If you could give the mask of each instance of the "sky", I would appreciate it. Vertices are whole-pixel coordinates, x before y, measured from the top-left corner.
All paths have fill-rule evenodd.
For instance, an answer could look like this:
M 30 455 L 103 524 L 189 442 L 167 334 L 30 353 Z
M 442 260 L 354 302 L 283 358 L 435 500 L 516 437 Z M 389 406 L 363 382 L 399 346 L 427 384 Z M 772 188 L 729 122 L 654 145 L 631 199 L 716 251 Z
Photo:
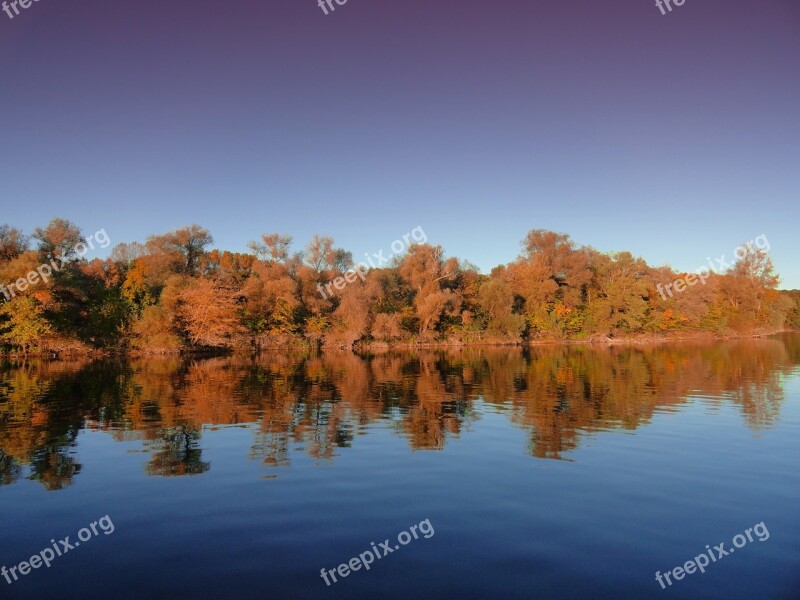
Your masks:
M 88 234 L 104 228 L 116 245 L 197 222 L 211 231 L 217 247 L 240 251 L 266 231 L 292 234 L 299 250 L 314 233 L 328 234 L 356 257 L 389 249 L 392 242 L 418 226 L 449 255 L 467 259 L 485 271 L 517 258 L 525 232 L 538 227 L 567 233 L 577 242 L 604 251 L 628 250 L 654 264 L 694 271 L 722 254 L 729 259 L 738 245 L 764 234 L 784 288 L 800 288 L 800 110 L 800 3 L 796 0 L 689 0 L 664 15 L 651 0 L 491 0 L 350 0 L 325 14 L 315 0 L 170 1 L 38 0 L 12 18 L 0 11 L 0 221 L 31 231 L 57 215 L 74 221 Z

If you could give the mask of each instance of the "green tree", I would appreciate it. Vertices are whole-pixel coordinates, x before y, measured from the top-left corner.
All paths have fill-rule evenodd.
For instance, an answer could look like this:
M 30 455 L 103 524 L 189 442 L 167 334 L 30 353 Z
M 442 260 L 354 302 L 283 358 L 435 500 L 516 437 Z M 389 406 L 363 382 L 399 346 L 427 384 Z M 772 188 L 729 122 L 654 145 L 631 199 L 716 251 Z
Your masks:
M 27 354 L 32 350 L 40 346 L 42 342 L 51 332 L 51 328 L 38 301 L 29 295 L 14 299 L 13 301 L 0 304 L 0 313 L 4 318 L 4 322 L 0 328 L 0 340 L 14 347 L 22 349 L 23 353 Z

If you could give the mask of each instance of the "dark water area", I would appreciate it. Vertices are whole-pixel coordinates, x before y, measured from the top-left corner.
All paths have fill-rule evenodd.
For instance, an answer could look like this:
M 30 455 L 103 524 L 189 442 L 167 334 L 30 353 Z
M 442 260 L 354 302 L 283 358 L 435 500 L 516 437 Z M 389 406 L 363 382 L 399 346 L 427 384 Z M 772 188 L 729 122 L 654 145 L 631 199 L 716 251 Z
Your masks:
M 364 357 L 345 352 L 194 359 L 107 360 L 91 362 L 6 361 L 0 365 L 0 566 L 0 598 L 408 599 L 800 598 L 800 334 L 761 339 L 638 347 L 553 346 L 388 353 Z M 702 573 L 689 567 L 661 585 L 655 577 L 692 561 L 709 563 Z

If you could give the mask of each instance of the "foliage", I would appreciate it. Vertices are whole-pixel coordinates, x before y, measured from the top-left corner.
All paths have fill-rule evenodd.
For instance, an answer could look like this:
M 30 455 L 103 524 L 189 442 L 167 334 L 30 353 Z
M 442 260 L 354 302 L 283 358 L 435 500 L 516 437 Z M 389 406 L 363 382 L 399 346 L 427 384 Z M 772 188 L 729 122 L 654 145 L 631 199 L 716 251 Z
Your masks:
M 46 336 L 51 332 L 51 327 L 44 316 L 42 308 L 39 302 L 31 296 L 25 296 L 16 299 L 12 302 L 6 302 L 0 305 L 0 317 L 4 318 L 0 329 L 0 341 L 22 349 L 26 353 L 30 350 L 38 347 Z
M 0 301 L 0 344 L 25 352 L 36 350 L 51 335 L 100 348 L 168 351 L 257 347 L 263 339 L 346 347 L 362 342 L 490 341 L 514 343 L 539 339 L 578 339 L 678 333 L 757 333 L 800 327 L 800 291 L 782 292 L 769 255 L 753 249 L 724 273 L 712 273 L 705 282 L 665 296 L 662 286 L 690 276 L 665 267 L 653 268 L 627 251 L 607 254 L 576 244 L 565 234 L 536 229 L 526 235 L 519 258 L 483 276 L 472 264 L 447 256 L 439 245 L 413 244 L 389 265 L 353 273 L 352 254 L 336 246 L 331 237 L 315 235 L 302 252 L 292 252 L 292 237 L 272 232 L 249 244 L 253 253 L 240 253 L 208 248 L 213 241 L 210 232 L 197 224 L 149 238 L 144 244 L 135 242 L 116 245 L 109 259 L 87 261 L 73 250 L 84 239 L 78 227 L 62 218 L 34 231 L 37 250 L 28 250 L 29 238 L 19 229 L 0 225 L 0 282 L 15 283 L 54 255 L 66 258 L 50 278 Z

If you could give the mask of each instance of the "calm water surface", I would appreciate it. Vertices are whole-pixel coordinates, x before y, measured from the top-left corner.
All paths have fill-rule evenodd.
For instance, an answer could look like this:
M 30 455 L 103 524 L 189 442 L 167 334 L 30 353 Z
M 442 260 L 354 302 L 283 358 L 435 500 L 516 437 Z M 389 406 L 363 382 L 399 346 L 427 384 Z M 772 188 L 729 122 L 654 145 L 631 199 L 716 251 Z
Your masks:
M 74 362 L 5 362 L 0 368 L 0 566 L 13 567 L 56 542 L 108 514 L 115 527 L 9 584 L 0 577 L 0 596 L 7 598 L 409 599 L 556 599 L 653 598 L 800 599 L 800 334 L 765 339 L 643 348 L 548 347 L 383 354 L 367 357 L 344 353 L 180 360 Z M 762 522 L 770 533 L 663 590 L 654 578 L 717 545 Z M 360 554 L 427 519 L 433 531 L 327 587 L 320 575 Z

